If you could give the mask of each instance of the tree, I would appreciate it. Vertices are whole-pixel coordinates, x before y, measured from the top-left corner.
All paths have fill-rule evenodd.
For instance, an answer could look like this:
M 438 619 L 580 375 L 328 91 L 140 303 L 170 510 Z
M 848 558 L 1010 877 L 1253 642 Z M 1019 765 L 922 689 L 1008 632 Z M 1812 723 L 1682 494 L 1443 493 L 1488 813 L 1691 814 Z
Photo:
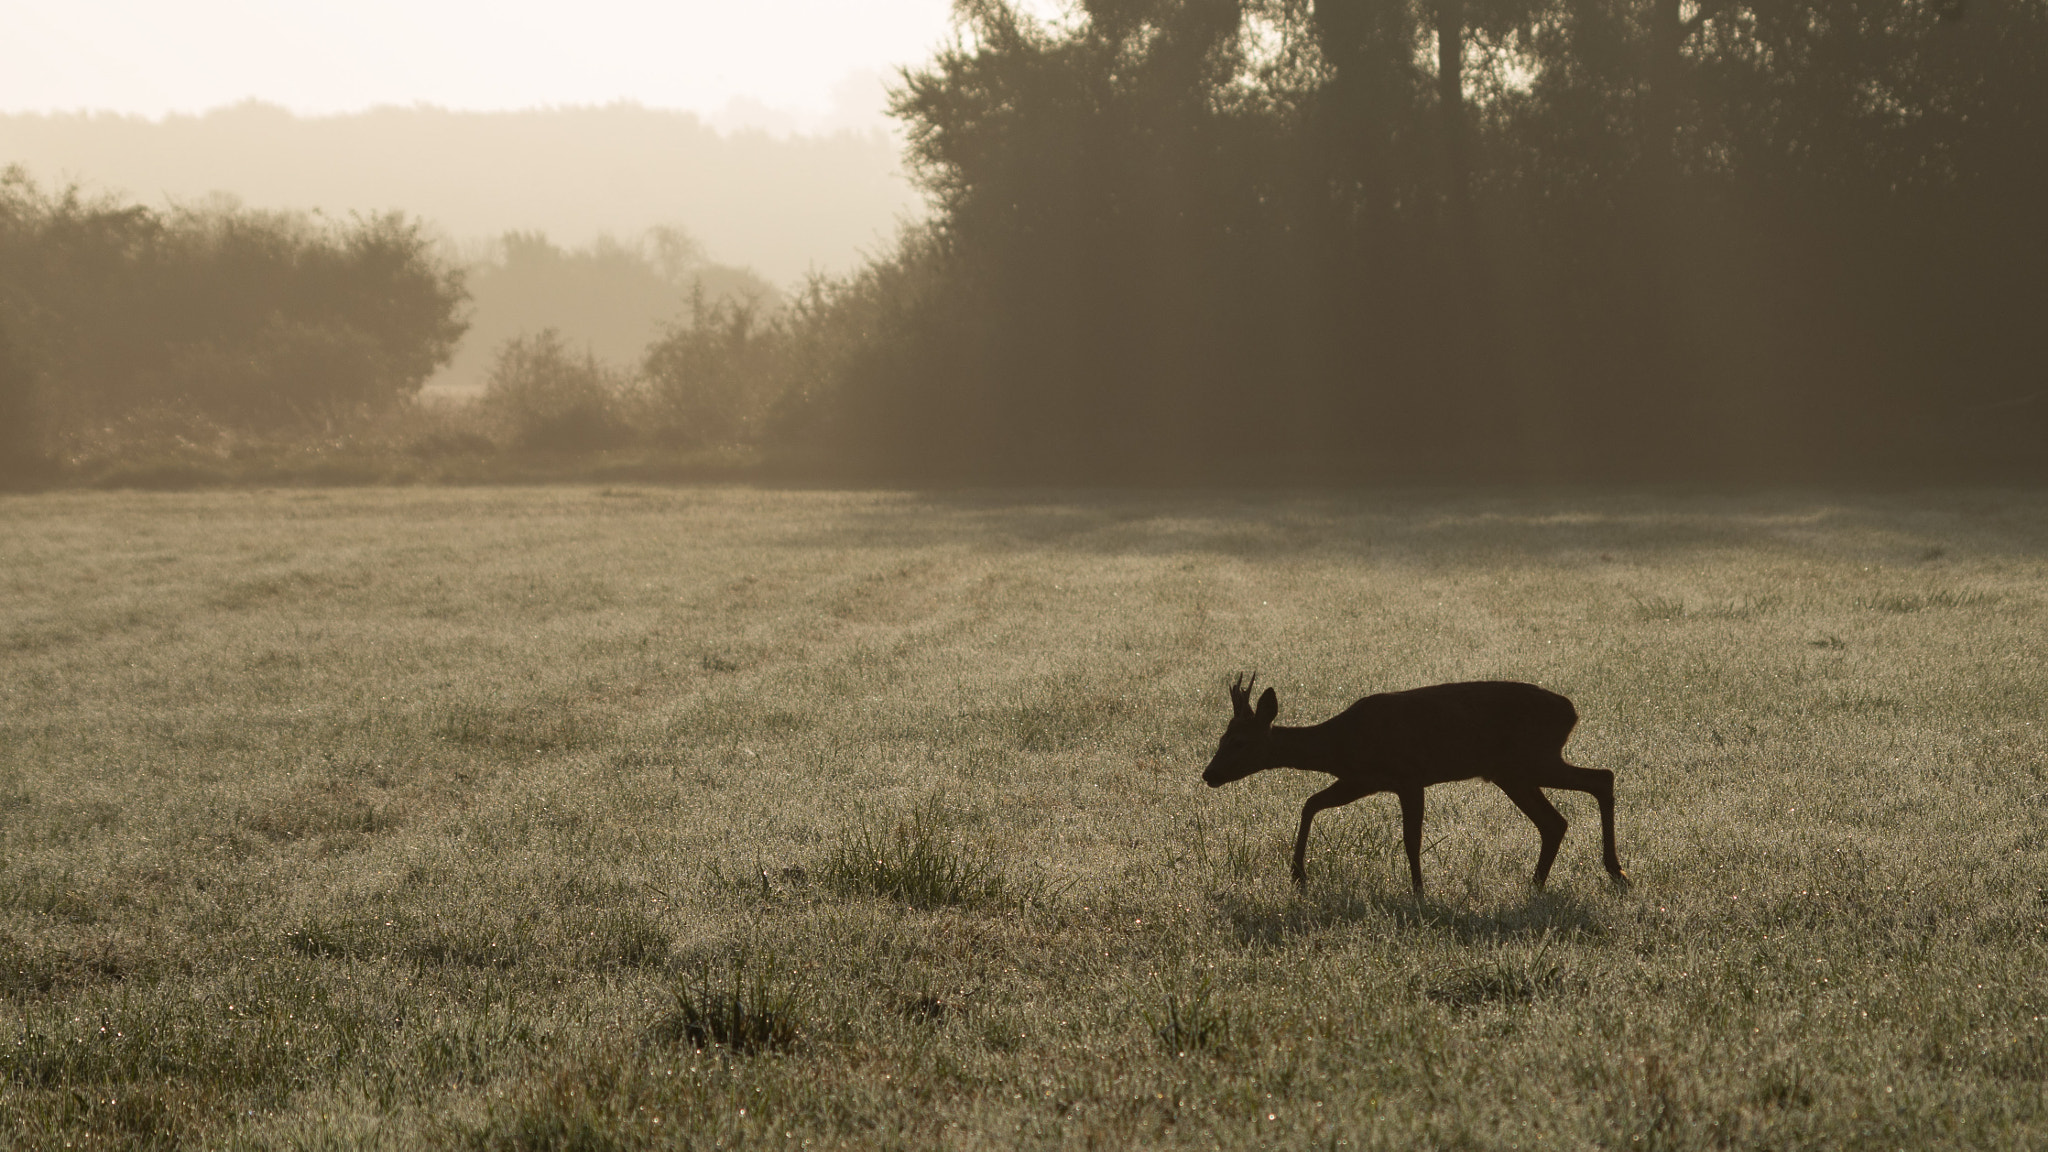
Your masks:
M 465 297 L 461 272 L 437 258 L 419 224 L 394 214 L 334 223 L 312 216 L 251 211 L 227 201 L 162 212 L 85 195 L 77 187 L 46 195 L 16 168 L 0 180 L 0 308 L 46 380 L 52 432 L 144 408 L 180 408 L 229 427 L 282 427 L 343 413 L 386 408 L 417 393 L 432 371 L 447 360 L 465 325 L 457 313 Z
M 32 469 L 40 453 L 38 419 L 32 377 L 25 363 L 19 358 L 9 337 L 4 317 L 0 317 L 0 480 L 22 474 Z
M 2048 217 L 2048 6 L 2029 0 L 1812 0 L 1774 6 L 1670 0 L 1085 0 L 1071 23 L 1040 25 L 1003 0 L 962 0 L 959 42 L 905 79 L 895 104 L 935 214 L 897 309 L 881 350 L 843 360 L 857 384 L 836 411 L 910 456 L 1029 473 L 1199 471 L 1219 460 L 1324 461 L 1373 474 L 1673 475 L 1824 472 L 1869 459 L 1963 467 L 2028 413 L 2048 297 Z M 1966 433 L 1963 412 L 2012 416 Z

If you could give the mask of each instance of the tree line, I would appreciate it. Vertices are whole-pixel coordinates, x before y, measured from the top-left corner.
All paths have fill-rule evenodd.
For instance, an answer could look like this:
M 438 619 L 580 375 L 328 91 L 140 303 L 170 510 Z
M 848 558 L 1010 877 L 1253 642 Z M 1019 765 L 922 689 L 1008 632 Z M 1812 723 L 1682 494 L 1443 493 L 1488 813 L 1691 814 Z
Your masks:
M 254 211 L 228 200 L 158 210 L 71 188 L 47 192 L 17 168 L 0 176 L 0 471 L 48 472 L 57 461 L 170 453 L 213 457 L 271 455 L 323 444 L 356 450 L 491 451 L 500 447 L 577 453 L 642 444 L 671 449 L 759 441 L 782 376 L 780 297 L 752 272 L 709 262 L 688 235 L 664 228 L 631 245 L 603 238 L 586 250 L 564 251 L 536 233 L 508 233 L 483 261 L 459 262 L 418 223 L 395 213 L 333 222 L 316 214 Z M 486 387 L 468 403 L 421 404 L 423 385 L 451 365 Z M 485 345 L 466 358 L 455 355 L 465 333 Z
M 876 354 L 891 370 L 852 379 L 845 412 L 867 446 L 939 468 L 1095 475 L 1228 475 L 1249 464 L 1278 474 L 1554 478 L 2039 473 L 2048 412 L 2041 366 L 2048 296 L 2048 4 L 2018 0 L 1087 0 L 1065 24 L 1039 24 L 1003 0 L 959 0 L 960 42 L 906 79 L 895 104 L 936 220 L 923 244 L 931 284 Z
M 0 408 L 6 409 L 10 455 L 14 461 L 53 450 L 85 430 L 154 415 L 252 428 L 305 428 L 354 419 L 409 399 L 448 356 L 465 328 L 458 311 L 465 297 L 461 271 L 436 258 L 419 224 L 395 214 L 335 222 L 308 215 L 252 211 L 225 204 L 157 210 L 71 189 L 47 193 L 16 167 L 0 175 Z
M 544 332 L 501 346 L 492 401 L 529 448 L 749 445 L 856 474 L 975 479 L 1305 479 L 2040 478 L 2048 429 L 2042 318 L 2048 301 L 2048 3 L 2007 0 L 1084 0 L 1059 21 L 1036 21 L 1005 0 L 956 0 L 956 42 L 902 77 L 893 102 L 931 217 L 853 275 L 810 283 L 780 307 L 698 298 L 624 380 Z M 38 193 L 16 177 L 0 187 L 0 325 L 55 407 L 112 408 L 171 393 L 254 417 L 402 401 L 460 333 L 461 279 L 398 217 L 335 226 L 253 213 L 155 212 Z

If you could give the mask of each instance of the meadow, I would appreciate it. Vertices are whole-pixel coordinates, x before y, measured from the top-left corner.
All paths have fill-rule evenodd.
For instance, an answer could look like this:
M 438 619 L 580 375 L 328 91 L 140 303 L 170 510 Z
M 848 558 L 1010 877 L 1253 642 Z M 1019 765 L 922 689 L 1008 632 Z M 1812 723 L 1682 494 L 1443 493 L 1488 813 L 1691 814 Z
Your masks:
M 860 493 L 716 487 L 547 486 L 52 493 L 0 497 L 0 1140 L 11 1147 L 595 1149 L 650 1147 L 2031 1148 L 2048 1139 L 2048 497 L 2037 493 Z M 1468 678 L 1527 679 L 1571 696 L 1583 717 L 1566 756 L 1616 773 L 1626 891 L 1606 883 L 1590 798 L 1553 793 L 1572 825 L 1546 892 L 1530 891 L 1537 833 L 1499 791 L 1476 781 L 1431 790 L 1421 899 L 1409 894 L 1392 796 L 1320 815 L 1301 892 L 1286 877 L 1299 802 L 1325 778 L 1278 770 L 1212 792 L 1198 780 L 1226 720 L 1232 674 L 1256 669 L 1279 692 L 1282 724 L 1319 721 L 1365 693 Z

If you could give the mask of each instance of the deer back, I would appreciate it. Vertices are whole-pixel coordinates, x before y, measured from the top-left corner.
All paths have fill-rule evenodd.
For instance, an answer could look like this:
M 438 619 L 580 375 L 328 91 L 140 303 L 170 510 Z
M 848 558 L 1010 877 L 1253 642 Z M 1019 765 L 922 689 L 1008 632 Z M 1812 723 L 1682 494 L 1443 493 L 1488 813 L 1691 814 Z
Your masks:
M 1560 752 L 1578 718 L 1568 698 L 1531 685 L 1517 682 L 1485 681 L 1438 685 L 1365 697 L 1327 723 L 1337 730 L 1347 771 L 1336 774 L 1384 776 L 1394 783 L 1424 785 L 1479 776 L 1510 777 L 1518 765 L 1550 761 Z

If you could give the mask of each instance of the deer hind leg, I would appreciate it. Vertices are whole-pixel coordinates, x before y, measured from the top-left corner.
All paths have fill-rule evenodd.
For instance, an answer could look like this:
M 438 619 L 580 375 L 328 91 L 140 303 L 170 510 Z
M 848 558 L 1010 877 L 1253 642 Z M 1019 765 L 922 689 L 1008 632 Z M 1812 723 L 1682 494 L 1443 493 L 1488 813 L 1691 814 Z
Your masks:
M 1538 787 L 1532 784 L 1513 785 L 1500 784 L 1504 792 L 1535 824 L 1541 837 L 1541 850 L 1533 876 L 1533 886 L 1539 890 L 1543 888 L 1568 826 L 1567 821 L 1549 801 Z
M 1339 780 L 1338 782 L 1314 794 L 1304 803 L 1292 861 L 1292 877 L 1295 884 L 1302 887 L 1306 885 L 1305 854 L 1312 820 L 1315 814 L 1323 809 L 1345 805 L 1375 790 L 1361 783 Z
M 1603 845 L 1603 863 L 1610 876 L 1624 885 L 1629 881 L 1620 863 L 1616 845 L 1613 774 L 1610 770 L 1581 768 L 1570 764 L 1560 758 L 1531 774 L 1531 781 L 1538 786 L 1583 792 L 1592 795 L 1598 803 L 1601 817 Z

